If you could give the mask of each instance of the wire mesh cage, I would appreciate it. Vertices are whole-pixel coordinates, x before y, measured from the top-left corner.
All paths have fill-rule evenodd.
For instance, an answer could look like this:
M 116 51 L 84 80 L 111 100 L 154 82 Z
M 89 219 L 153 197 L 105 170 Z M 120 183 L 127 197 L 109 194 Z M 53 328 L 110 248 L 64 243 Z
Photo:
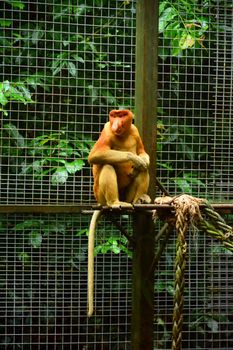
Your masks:
M 103 349 L 108 348 L 127 349 L 130 345 L 130 321 L 129 302 L 131 298 L 130 279 L 131 267 L 127 245 L 123 237 L 112 227 L 110 222 L 100 224 L 98 233 L 102 243 L 97 247 L 106 253 L 98 255 L 96 271 L 96 293 L 95 298 L 96 310 L 95 317 L 91 319 L 87 318 L 86 296 L 87 292 L 87 272 L 86 263 L 87 241 L 86 231 L 88 216 L 83 220 L 77 215 L 31 215 L 12 215 L 1 217 L 1 231 L 0 235 L 1 249 L 1 263 L 0 268 L 1 274 L 0 349 Z M 116 242 L 120 242 L 125 248 L 125 253 L 110 255 L 113 236 Z M 117 250 L 117 244 L 112 248 Z
M 158 107 L 158 176 L 171 194 L 187 193 L 204 198 L 214 202 L 232 202 L 232 184 L 231 180 L 232 162 L 230 155 L 232 151 L 231 142 L 232 135 L 231 90 L 231 71 L 228 67 L 232 53 L 232 1 L 192 1 L 188 3 L 182 1 L 160 2 L 159 24 Z M 190 233 L 188 241 L 189 253 L 184 298 L 183 349 L 224 349 L 232 347 L 231 313 L 230 278 L 228 272 L 232 262 L 231 254 L 218 243 L 196 232 Z M 175 250 L 175 240 L 168 245 L 166 254 L 161 260 L 158 269 L 156 288 L 157 312 L 155 349 L 171 349 L 170 336 L 172 324 L 174 285 L 173 281 L 174 277 L 173 271 Z M 227 218 L 231 226 L 232 215 Z
M 232 188 L 231 175 L 232 171 L 231 146 L 232 115 L 231 110 L 231 68 L 229 67 L 231 59 L 232 5 L 230 1 L 191 2 L 187 9 L 185 1 L 173 1 L 168 3 L 161 1 L 160 6 L 160 40 L 159 55 L 160 59 L 159 70 L 159 130 L 159 148 L 158 152 L 159 174 L 172 193 L 184 192 L 202 196 L 215 201 L 228 201 L 232 199 Z
M 6 204 L 21 203 L 42 204 L 68 202 L 82 203 L 91 201 L 90 183 L 91 179 L 90 169 L 86 161 L 92 140 L 96 139 L 112 107 L 133 107 L 133 88 L 134 54 L 132 50 L 135 34 L 135 2 L 113 1 L 110 6 L 107 1 L 82 1 L 78 4 L 74 1 L 41 1 L 25 2 L 3 1 L 1 5 L 4 16 L 2 20 L 2 35 L 1 62 L 3 69 L 1 73 L 3 97 L 1 101 L 3 110 L 1 136 L 2 143 L 1 168 L 1 202 Z
M 137 1 L 107 0 L 46 0 L 25 1 L 5 0 L 0 2 L 0 50 L 1 54 L 0 89 L 1 124 L 0 133 L 0 206 L 17 210 L 18 214 L 0 215 L 0 273 L 0 349 L 111 349 L 132 350 L 132 245 L 107 216 L 101 219 L 96 235 L 95 294 L 95 317 L 87 319 L 87 238 L 90 215 L 69 213 L 69 205 L 88 205 L 94 202 L 91 170 L 87 160 L 88 153 L 107 119 L 109 111 L 116 108 L 128 108 L 134 111 L 135 79 L 136 11 Z M 172 196 L 183 192 L 208 199 L 213 202 L 228 203 L 232 202 L 232 76 L 232 2 L 228 0 L 160 0 L 159 6 L 158 69 L 157 176 Z M 233 349 L 231 265 L 232 253 L 224 248 L 221 243 L 194 230 L 188 234 L 188 259 L 184 299 L 182 349 Z M 176 252 L 176 237 L 173 233 L 155 270 L 154 349 L 170 349 L 172 340 L 174 283 L 174 260 Z M 117 217 L 122 227 L 132 234 L 132 217 L 127 212 Z M 52 205 L 64 207 L 59 214 L 47 214 Z M 19 213 L 25 204 L 29 206 L 29 214 Z M 225 216 L 228 224 L 232 226 L 232 213 Z M 39 204 L 42 211 L 35 214 L 33 208 Z M 155 232 L 159 231 L 161 223 L 155 223 Z M 163 244 L 161 236 L 156 245 Z
M 1 204 L 14 206 L 29 205 L 44 205 L 41 209 L 45 214 L 49 205 L 83 204 L 93 202 L 91 169 L 87 162 L 87 155 L 108 117 L 109 110 L 118 107 L 133 107 L 135 19 L 135 2 L 107 1 L 24 1 L 2 1 L 0 5 L 3 16 L 0 21 L 1 65 L 0 101 L 1 105 Z M 1 298 L 0 349 L 130 349 L 130 319 L 129 302 L 131 298 L 130 278 L 131 272 L 131 253 L 126 239 L 105 219 L 99 225 L 96 264 L 95 317 L 89 320 L 87 316 L 87 233 L 90 215 L 39 215 L 1 215 Z M 124 220 L 125 226 L 129 221 L 126 216 Z

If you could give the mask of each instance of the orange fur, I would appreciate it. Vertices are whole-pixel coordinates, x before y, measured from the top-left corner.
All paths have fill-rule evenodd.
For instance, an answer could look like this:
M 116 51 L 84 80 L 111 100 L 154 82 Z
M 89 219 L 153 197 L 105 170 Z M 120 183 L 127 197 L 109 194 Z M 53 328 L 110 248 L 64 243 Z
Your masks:
M 99 138 L 89 154 L 88 161 L 92 165 L 94 181 L 94 194 L 98 203 L 114 207 L 119 206 L 130 206 L 136 202 L 141 201 L 149 203 L 150 199 L 147 193 L 149 182 L 149 176 L 148 172 L 149 162 L 149 157 L 145 151 L 144 147 L 137 128 L 132 124 L 133 116 L 132 112 L 128 110 L 112 110 L 109 114 L 109 122 L 106 123 Z M 95 211 L 92 218 L 89 230 L 88 245 L 88 317 L 92 316 L 94 309 L 93 297 L 94 295 L 94 237 L 95 229 L 102 211 Z
M 142 191 L 136 191 L 142 195 L 147 192 L 149 181 L 148 169 L 149 163 L 149 157 L 146 153 L 137 128 L 132 124 L 133 116 L 132 112 L 128 110 L 112 110 L 109 114 L 109 122 L 106 123 L 99 138 L 95 144 L 88 157 L 89 163 L 93 165 L 94 188 L 94 194 L 98 203 L 110 205 L 121 200 L 129 202 L 121 193 L 131 192 L 131 186 L 139 175 L 143 175 L 145 181 L 142 185 Z M 109 197 L 102 193 L 100 186 L 100 175 L 105 165 L 112 165 L 117 179 L 115 182 L 113 175 L 109 172 L 110 179 L 106 179 L 107 183 L 112 180 L 111 185 L 117 189 L 118 195 L 116 198 L 112 198 L 108 201 Z M 137 194 L 137 199 L 135 195 L 131 202 L 134 203 L 139 199 Z

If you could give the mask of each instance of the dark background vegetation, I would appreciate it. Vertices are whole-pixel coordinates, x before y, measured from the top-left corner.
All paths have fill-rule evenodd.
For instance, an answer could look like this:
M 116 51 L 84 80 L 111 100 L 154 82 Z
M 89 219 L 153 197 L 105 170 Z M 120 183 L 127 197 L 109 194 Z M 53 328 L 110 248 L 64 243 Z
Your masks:
M 106 120 L 110 108 L 134 107 L 134 58 L 136 1 L 83 0 L 79 1 L 64 0 L 18 1 L 1 1 L 0 38 L 0 98 L 1 120 L 0 138 L 1 142 L 1 204 L 38 204 L 88 203 L 92 201 L 90 169 L 86 161 L 89 150 Z M 1 215 L 0 220 L 0 273 L 0 349 L 30 349 L 47 349 L 48 344 L 55 349 L 130 349 L 131 250 L 126 239 L 119 234 L 107 220 L 101 224 L 98 233 L 96 252 L 98 256 L 97 287 L 97 316 L 88 321 L 86 316 L 87 236 L 89 216 L 79 215 Z M 159 16 L 158 143 L 158 176 L 172 194 L 183 192 L 223 201 L 232 199 L 229 185 L 230 171 L 222 187 L 222 169 L 229 164 L 228 134 L 230 115 L 224 115 L 220 120 L 228 126 L 223 131 L 222 139 L 213 137 L 216 124 L 214 109 L 216 96 L 216 44 L 224 31 L 229 31 L 227 25 L 219 25 L 215 1 L 184 0 L 160 1 Z M 233 347 L 233 339 L 230 270 L 233 262 L 231 254 L 202 235 L 195 234 L 189 238 L 190 251 L 185 302 L 184 349 L 221 349 Z M 173 261 L 175 246 L 175 235 L 171 240 L 158 268 L 155 283 L 156 306 L 155 315 L 155 349 L 169 349 L 172 329 Z M 124 226 L 130 231 L 130 219 L 126 216 L 121 219 Z M 215 141 L 225 139 L 225 154 Z M 215 157 L 223 167 L 212 166 Z M 232 10 L 230 4 L 224 3 L 227 12 Z

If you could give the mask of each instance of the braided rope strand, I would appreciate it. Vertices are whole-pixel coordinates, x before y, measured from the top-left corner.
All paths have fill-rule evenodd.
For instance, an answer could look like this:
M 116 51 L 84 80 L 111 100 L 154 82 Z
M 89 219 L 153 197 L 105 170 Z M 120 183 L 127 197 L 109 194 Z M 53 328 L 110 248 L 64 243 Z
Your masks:
M 172 350 L 180 350 L 182 345 L 182 336 L 183 316 L 184 298 L 185 276 L 185 270 L 187 258 L 187 249 L 186 236 L 189 226 L 191 225 L 196 227 L 222 243 L 224 247 L 233 252 L 233 229 L 231 226 L 227 225 L 223 218 L 213 209 L 209 203 L 204 200 L 193 197 L 185 194 L 183 195 L 174 197 L 174 198 L 167 196 L 156 198 L 155 203 L 160 204 L 171 204 L 175 210 L 175 220 L 168 216 L 167 221 L 172 227 L 174 222 L 176 227 L 177 235 L 175 267 L 174 301 L 173 318 L 172 343 Z M 206 219 L 203 218 L 200 211 L 200 203 L 201 205 L 202 211 Z M 155 214 L 158 215 L 157 211 Z
M 182 337 L 183 317 L 184 295 L 184 291 L 185 281 L 184 274 L 186 265 L 187 253 L 187 244 L 185 240 L 186 235 L 188 227 L 188 224 L 184 217 L 176 212 L 176 216 L 177 244 L 176 250 L 175 269 L 175 283 L 174 288 L 175 292 L 174 297 L 173 322 L 172 339 L 172 350 L 176 350 L 181 349 Z

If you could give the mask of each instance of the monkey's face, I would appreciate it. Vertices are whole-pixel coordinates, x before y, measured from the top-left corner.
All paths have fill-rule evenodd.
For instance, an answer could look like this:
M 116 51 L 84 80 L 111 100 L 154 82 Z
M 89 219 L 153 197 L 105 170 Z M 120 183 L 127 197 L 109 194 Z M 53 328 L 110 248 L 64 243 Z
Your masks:
M 130 127 L 132 123 L 133 115 L 131 111 L 127 110 L 114 110 L 110 112 L 109 116 L 111 128 L 112 132 L 117 136 L 122 136 L 129 131 Z

